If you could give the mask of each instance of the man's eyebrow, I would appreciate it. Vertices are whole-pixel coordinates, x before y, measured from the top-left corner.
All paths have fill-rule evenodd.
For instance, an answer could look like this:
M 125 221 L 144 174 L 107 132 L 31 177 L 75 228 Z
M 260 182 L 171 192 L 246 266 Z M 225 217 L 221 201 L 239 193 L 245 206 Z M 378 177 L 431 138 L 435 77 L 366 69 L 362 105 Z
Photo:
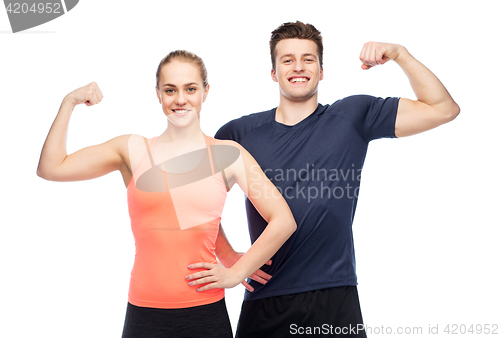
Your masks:
M 302 54 L 301 57 L 312 57 L 316 59 L 317 59 L 317 56 L 315 54 L 309 53 L 304 53 L 306 54 Z M 286 54 L 280 57 L 280 59 L 281 59 L 289 57 L 295 57 L 295 54 L 289 53 L 290 54 Z
M 316 59 L 317 58 L 316 55 L 315 55 L 311 53 L 305 53 L 307 54 L 303 54 L 302 57 L 312 57 Z

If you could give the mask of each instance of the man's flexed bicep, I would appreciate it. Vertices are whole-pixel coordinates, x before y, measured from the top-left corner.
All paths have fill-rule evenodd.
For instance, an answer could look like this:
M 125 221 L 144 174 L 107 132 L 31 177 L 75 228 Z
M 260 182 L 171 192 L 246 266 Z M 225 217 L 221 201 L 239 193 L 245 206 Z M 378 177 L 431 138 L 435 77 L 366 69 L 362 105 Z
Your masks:
M 369 42 L 364 45 L 359 58 L 362 62 L 362 69 L 367 70 L 375 66 L 384 64 L 388 61 L 393 60 L 400 66 L 407 76 L 411 86 L 416 95 L 417 99 L 413 100 L 402 98 L 399 103 L 395 126 L 395 135 L 398 137 L 408 136 L 426 131 L 453 120 L 459 114 L 460 109 L 439 79 L 433 73 L 417 60 L 401 45 L 375 42 Z

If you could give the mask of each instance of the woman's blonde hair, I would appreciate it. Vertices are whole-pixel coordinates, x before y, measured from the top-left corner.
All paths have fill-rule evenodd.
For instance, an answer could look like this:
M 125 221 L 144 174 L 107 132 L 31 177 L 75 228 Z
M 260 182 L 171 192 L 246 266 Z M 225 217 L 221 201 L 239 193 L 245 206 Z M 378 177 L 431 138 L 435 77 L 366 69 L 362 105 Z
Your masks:
M 194 64 L 198 67 L 200 71 L 200 75 L 205 89 L 208 85 L 207 75 L 207 71 L 205 65 L 203 61 L 200 57 L 193 53 L 185 50 L 177 50 L 171 52 L 161 60 L 156 73 L 156 88 L 159 89 L 159 80 L 162 67 L 172 61 L 176 60 L 195 63 Z

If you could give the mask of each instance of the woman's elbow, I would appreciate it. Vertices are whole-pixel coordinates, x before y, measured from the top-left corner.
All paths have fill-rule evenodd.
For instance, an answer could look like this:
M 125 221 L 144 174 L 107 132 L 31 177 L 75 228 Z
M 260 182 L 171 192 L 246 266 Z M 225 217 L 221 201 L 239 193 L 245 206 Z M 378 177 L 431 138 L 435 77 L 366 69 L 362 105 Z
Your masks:
M 297 226 L 294 218 L 291 216 L 292 217 L 288 217 L 287 222 L 287 228 L 290 233 L 290 235 L 294 233 L 297 229 Z
M 38 177 L 39 177 L 46 180 L 50 181 L 54 181 L 54 179 L 52 179 L 51 180 L 50 175 L 46 174 L 48 173 L 39 169 L 37 169 L 36 173 Z
M 44 179 L 47 179 L 45 173 L 40 167 L 41 166 L 38 166 L 36 172 L 37 176 Z
M 60 181 L 60 179 L 58 179 L 56 173 L 55 175 L 54 170 L 52 170 L 38 166 L 38 167 L 36 171 L 37 176 L 48 181 Z

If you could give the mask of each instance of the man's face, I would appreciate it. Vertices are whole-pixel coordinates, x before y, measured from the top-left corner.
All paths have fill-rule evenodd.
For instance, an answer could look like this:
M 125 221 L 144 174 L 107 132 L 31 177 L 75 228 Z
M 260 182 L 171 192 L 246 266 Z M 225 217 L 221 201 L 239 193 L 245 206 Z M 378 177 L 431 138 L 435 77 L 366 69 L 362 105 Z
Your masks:
M 323 69 L 320 67 L 317 46 L 312 40 L 296 39 L 286 39 L 278 42 L 275 48 L 276 62 L 276 71 L 272 70 L 271 74 L 274 81 L 278 82 L 279 84 L 282 97 L 295 102 L 305 101 L 316 95 L 318 85 L 319 81 L 323 79 Z

